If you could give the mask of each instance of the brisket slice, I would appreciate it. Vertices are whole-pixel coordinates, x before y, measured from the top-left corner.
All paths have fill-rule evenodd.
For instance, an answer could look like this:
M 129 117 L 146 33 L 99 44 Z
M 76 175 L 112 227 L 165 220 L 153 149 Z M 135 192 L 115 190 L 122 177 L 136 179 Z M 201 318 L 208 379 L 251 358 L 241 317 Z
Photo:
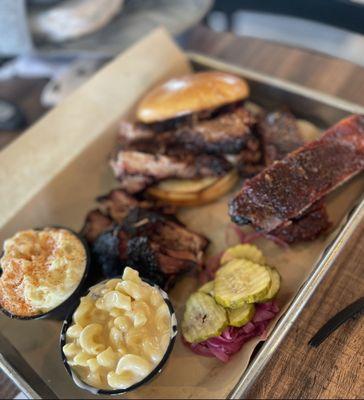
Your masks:
M 119 189 L 120 189 L 130 194 L 134 194 L 138 193 L 142 191 L 147 187 L 152 185 L 155 181 L 152 177 L 140 175 L 126 175 L 120 179 Z
M 136 151 L 120 150 L 115 158 L 110 162 L 115 175 L 121 182 L 122 188 L 131 194 L 140 191 L 155 182 L 166 179 L 171 178 L 191 179 L 209 176 L 222 176 L 233 167 L 225 158 L 211 155 L 203 155 L 181 154 L 177 156 L 170 156 L 159 154 L 153 154 Z
M 319 201 L 312 206 L 305 214 L 298 218 L 289 221 L 271 232 L 271 234 L 285 242 L 290 244 L 302 241 L 310 241 L 315 239 L 330 228 L 331 224 L 328 218 L 326 208 L 323 203 Z
M 149 150 L 153 154 L 157 148 L 159 153 L 166 153 L 173 152 L 173 149 L 177 149 L 195 153 L 204 153 L 213 154 L 230 153 L 235 154 L 240 152 L 244 148 L 257 141 L 252 132 L 252 127 L 256 121 L 254 116 L 248 111 L 241 106 L 227 112 L 222 113 L 207 119 L 199 120 L 195 118 L 185 122 L 185 123 L 170 130 L 160 132 L 156 133 L 154 127 L 138 123 L 134 124 L 126 122 L 121 123 L 119 131 L 119 141 L 123 148 L 142 151 Z
M 174 137 L 177 143 L 182 146 L 191 151 L 205 152 L 214 154 L 229 153 L 231 154 L 238 153 L 249 144 L 250 140 L 254 143 L 255 139 L 250 128 L 255 124 L 255 119 L 250 112 L 241 107 L 232 112 L 220 115 L 215 118 L 204 120 L 193 125 L 180 128 L 174 133 Z
M 274 163 L 253 178 L 245 181 L 241 190 L 230 203 L 229 213 L 233 221 L 239 224 L 251 223 L 255 228 L 270 232 L 289 220 L 303 215 L 310 206 L 350 178 L 364 169 L 364 116 L 354 115 L 341 121 L 327 131 L 320 139 L 307 144 L 292 152 L 282 160 Z
M 238 155 L 230 154 L 225 156 L 228 161 L 233 165 L 234 165 L 238 172 L 241 177 L 246 178 L 251 177 L 255 175 L 261 171 L 264 167 L 262 163 L 262 154 L 260 148 L 255 149 L 257 150 L 244 149 Z
M 257 128 L 258 135 L 261 139 L 265 165 L 267 166 L 273 163 L 274 161 L 283 159 L 285 156 L 304 144 L 304 141 L 301 134 L 295 117 L 290 113 L 277 111 L 269 113 L 262 119 L 258 121 Z

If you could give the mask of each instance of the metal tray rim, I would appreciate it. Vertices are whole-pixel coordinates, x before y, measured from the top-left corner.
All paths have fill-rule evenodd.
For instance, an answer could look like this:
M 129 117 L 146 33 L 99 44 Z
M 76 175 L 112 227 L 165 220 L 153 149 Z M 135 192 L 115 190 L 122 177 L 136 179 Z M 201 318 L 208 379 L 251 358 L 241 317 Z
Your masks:
M 195 52 L 186 52 L 187 57 L 193 62 L 220 70 L 229 70 L 229 72 L 245 76 L 246 78 L 297 94 L 320 102 L 333 107 L 339 108 L 344 111 L 357 114 L 364 114 L 364 106 L 325 93 L 318 90 L 312 89 L 284 79 L 277 78 L 261 72 L 257 72 L 251 69 L 232 64 L 218 59 Z
M 235 386 L 229 393 L 228 398 L 236 399 L 242 398 L 266 365 L 284 338 L 306 304 L 322 280 L 364 216 L 364 196 L 349 214 L 349 218 L 341 227 L 336 237 L 326 248 L 321 258 L 316 264 L 311 274 L 299 291 L 290 305 L 256 355 Z M 330 95 L 284 80 L 272 77 L 266 74 L 258 72 L 194 52 L 185 52 L 189 60 L 201 65 L 220 70 L 228 70 L 256 81 L 288 91 L 342 110 L 346 112 L 364 114 L 364 107 Z M 0 367 L 28 398 L 42 398 L 35 388 L 30 386 L 17 370 L 0 354 Z

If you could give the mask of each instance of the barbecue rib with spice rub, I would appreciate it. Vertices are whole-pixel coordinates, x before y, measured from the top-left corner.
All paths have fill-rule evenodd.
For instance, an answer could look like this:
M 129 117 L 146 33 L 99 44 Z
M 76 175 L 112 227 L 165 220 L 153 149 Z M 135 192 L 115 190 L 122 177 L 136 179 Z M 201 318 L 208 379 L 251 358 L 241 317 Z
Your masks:
M 364 116 L 354 115 L 341 121 L 326 131 L 320 139 L 307 144 L 294 151 L 280 161 L 274 163 L 253 178 L 245 181 L 241 190 L 230 203 L 229 213 L 233 221 L 239 224 L 251 223 L 255 228 L 270 232 L 291 220 L 302 216 L 314 203 L 364 169 Z

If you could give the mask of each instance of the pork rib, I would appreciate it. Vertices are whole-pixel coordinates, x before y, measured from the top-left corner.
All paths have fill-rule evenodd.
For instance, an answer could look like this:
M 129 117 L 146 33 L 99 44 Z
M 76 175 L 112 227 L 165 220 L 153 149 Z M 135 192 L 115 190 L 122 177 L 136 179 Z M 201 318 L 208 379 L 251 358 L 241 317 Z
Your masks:
M 270 232 L 287 221 L 301 216 L 314 203 L 359 172 L 364 169 L 364 116 L 354 115 L 341 121 L 328 130 L 320 139 L 307 144 L 294 151 L 280 161 L 274 163 L 253 178 L 245 181 L 241 190 L 231 202 L 229 208 L 229 213 L 233 221 L 238 224 L 250 223 L 256 228 Z
M 328 230 L 331 226 L 326 209 L 326 208 L 320 200 L 307 210 L 305 214 L 298 218 L 291 220 L 272 231 L 271 234 L 286 243 L 290 244 L 302 241 L 310 241 L 315 239 Z

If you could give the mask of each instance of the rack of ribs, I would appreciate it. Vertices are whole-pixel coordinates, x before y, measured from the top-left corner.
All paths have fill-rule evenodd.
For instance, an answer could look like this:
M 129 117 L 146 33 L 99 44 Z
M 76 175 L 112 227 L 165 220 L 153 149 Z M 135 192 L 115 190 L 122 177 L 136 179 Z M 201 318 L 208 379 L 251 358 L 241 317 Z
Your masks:
M 229 214 L 234 222 L 241 225 L 250 223 L 257 229 L 269 232 L 304 214 L 313 204 L 358 173 L 364 169 L 364 116 L 354 115 L 341 121 L 326 131 L 320 139 L 309 143 L 288 154 L 285 158 L 276 162 L 251 179 L 245 181 L 240 191 L 231 202 L 229 206 Z

